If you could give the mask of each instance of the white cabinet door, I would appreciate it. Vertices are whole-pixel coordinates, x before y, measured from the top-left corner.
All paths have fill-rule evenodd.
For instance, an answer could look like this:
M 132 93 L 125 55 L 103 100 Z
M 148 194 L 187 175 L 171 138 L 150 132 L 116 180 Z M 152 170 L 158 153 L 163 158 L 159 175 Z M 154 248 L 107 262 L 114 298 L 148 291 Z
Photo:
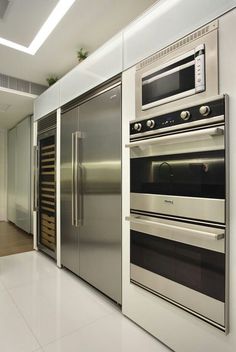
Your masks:
M 30 117 L 25 119 L 20 123 L 16 127 L 16 161 L 15 165 L 16 185 L 15 191 L 16 203 L 16 219 L 15 224 L 26 232 L 30 232 L 31 203 L 31 163 L 31 124 Z
M 68 102 L 93 88 L 118 74 L 122 72 L 122 34 L 120 33 L 114 37 L 95 52 L 84 61 L 77 66 L 65 76 L 60 80 L 61 106 Z
M 34 104 L 34 120 L 37 120 L 42 117 L 59 108 L 60 104 L 60 81 L 59 81 L 54 84 L 54 85 L 50 87 L 38 97 L 35 99 Z
M 161 0 L 147 12 L 124 30 L 124 70 L 132 66 L 163 48 L 216 18 L 236 6 L 236 0 L 170 0 Z
M 7 186 L 8 190 L 7 195 L 7 216 L 8 220 L 14 223 L 16 222 L 16 199 L 15 195 L 16 189 L 16 170 L 15 166 L 16 162 L 16 128 L 12 128 L 8 133 L 8 175 Z

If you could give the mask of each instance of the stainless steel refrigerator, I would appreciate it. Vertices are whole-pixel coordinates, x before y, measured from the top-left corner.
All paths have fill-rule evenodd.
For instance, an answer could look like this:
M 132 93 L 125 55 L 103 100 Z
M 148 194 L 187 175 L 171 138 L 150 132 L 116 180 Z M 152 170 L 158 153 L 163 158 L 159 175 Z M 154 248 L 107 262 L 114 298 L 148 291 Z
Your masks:
M 73 102 L 62 108 L 61 129 L 61 227 L 62 265 L 69 269 L 117 302 L 121 304 L 121 86 L 119 82 L 109 87 L 105 87 L 101 90 L 93 92 L 90 96 L 86 96 L 84 101 Z

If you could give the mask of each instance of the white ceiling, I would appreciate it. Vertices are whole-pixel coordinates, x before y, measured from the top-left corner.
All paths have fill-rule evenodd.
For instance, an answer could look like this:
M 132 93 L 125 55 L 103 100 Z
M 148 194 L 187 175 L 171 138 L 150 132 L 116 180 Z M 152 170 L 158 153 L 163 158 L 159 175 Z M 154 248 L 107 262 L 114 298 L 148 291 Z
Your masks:
M 82 46 L 91 53 L 113 36 L 153 4 L 157 0 L 76 0 L 70 9 L 45 42 L 34 56 L 0 45 L 0 73 L 26 80 L 46 85 L 46 79 L 51 73 L 61 77 L 70 70 L 77 64 L 77 50 Z M 55 0 L 12 0 L 3 19 L 0 22 L 0 37 L 18 42 L 19 44 L 28 45 L 32 40 L 41 25 L 46 19 L 49 13 L 58 1 Z M 11 94 L 9 98 L 12 102 L 12 107 L 8 109 L 7 113 L 0 112 L 0 128 L 13 126 L 17 120 L 21 120 L 24 116 L 33 112 L 33 101 L 29 107 L 29 98 L 21 97 L 22 103 Z M 0 91 L 0 102 L 4 100 Z M 7 123 L 6 113 L 10 122 Z M 5 98 L 7 94 L 2 94 Z M 17 113 L 17 117 L 13 112 Z

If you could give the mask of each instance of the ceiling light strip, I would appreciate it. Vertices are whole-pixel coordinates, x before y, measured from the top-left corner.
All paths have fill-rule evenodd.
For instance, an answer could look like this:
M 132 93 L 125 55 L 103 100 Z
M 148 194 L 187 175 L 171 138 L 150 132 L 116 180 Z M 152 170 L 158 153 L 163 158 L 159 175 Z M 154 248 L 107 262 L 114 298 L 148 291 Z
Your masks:
M 20 51 L 30 54 L 29 50 L 30 49 L 24 46 L 11 41 L 5 39 L 0 37 L 0 44 L 14 49 Z
M 33 56 L 42 45 L 54 29 L 76 0 L 60 0 L 50 15 L 37 34 L 31 43 L 29 47 L 29 51 Z
M 76 0 L 60 0 L 47 19 L 29 46 L 29 47 L 24 46 L 19 44 L 5 39 L 0 37 L 0 44 L 11 48 L 20 51 L 24 52 L 28 54 L 34 55 L 37 51 L 42 45 L 63 17 L 71 7 Z

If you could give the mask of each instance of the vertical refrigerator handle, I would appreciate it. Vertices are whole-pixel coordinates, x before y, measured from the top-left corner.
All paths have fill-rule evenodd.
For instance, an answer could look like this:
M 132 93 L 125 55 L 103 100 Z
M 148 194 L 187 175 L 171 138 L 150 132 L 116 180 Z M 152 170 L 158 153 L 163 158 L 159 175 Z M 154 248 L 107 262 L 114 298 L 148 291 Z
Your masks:
M 72 226 L 76 226 L 75 219 L 75 133 L 76 132 L 72 133 L 72 192 L 71 197 L 72 195 Z
M 81 150 L 80 150 L 82 138 L 82 134 L 81 132 L 77 132 L 77 175 L 76 173 L 77 177 L 77 202 L 80 204 L 77 204 L 76 214 L 77 222 L 78 225 L 82 225 L 82 211 L 83 207 L 82 196 L 83 192 L 82 191 L 83 173 L 83 169 L 81 161 Z M 79 172 L 79 177 L 78 175 Z
M 78 174 L 78 170 L 81 170 L 81 168 L 79 160 L 79 149 L 78 149 L 80 138 L 81 140 L 81 132 L 77 131 L 77 132 L 72 133 L 72 226 L 78 227 L 80 225 L 81 221 L 81 211 L 82 207 L 81 200 L 81 190 L 80 185 L 81 175 L 79 179 Z
M 38 146 L 34 146 L 34 182 L 33 199 L 33 210 L 36 211 L 38 210 L 38 170 Z

